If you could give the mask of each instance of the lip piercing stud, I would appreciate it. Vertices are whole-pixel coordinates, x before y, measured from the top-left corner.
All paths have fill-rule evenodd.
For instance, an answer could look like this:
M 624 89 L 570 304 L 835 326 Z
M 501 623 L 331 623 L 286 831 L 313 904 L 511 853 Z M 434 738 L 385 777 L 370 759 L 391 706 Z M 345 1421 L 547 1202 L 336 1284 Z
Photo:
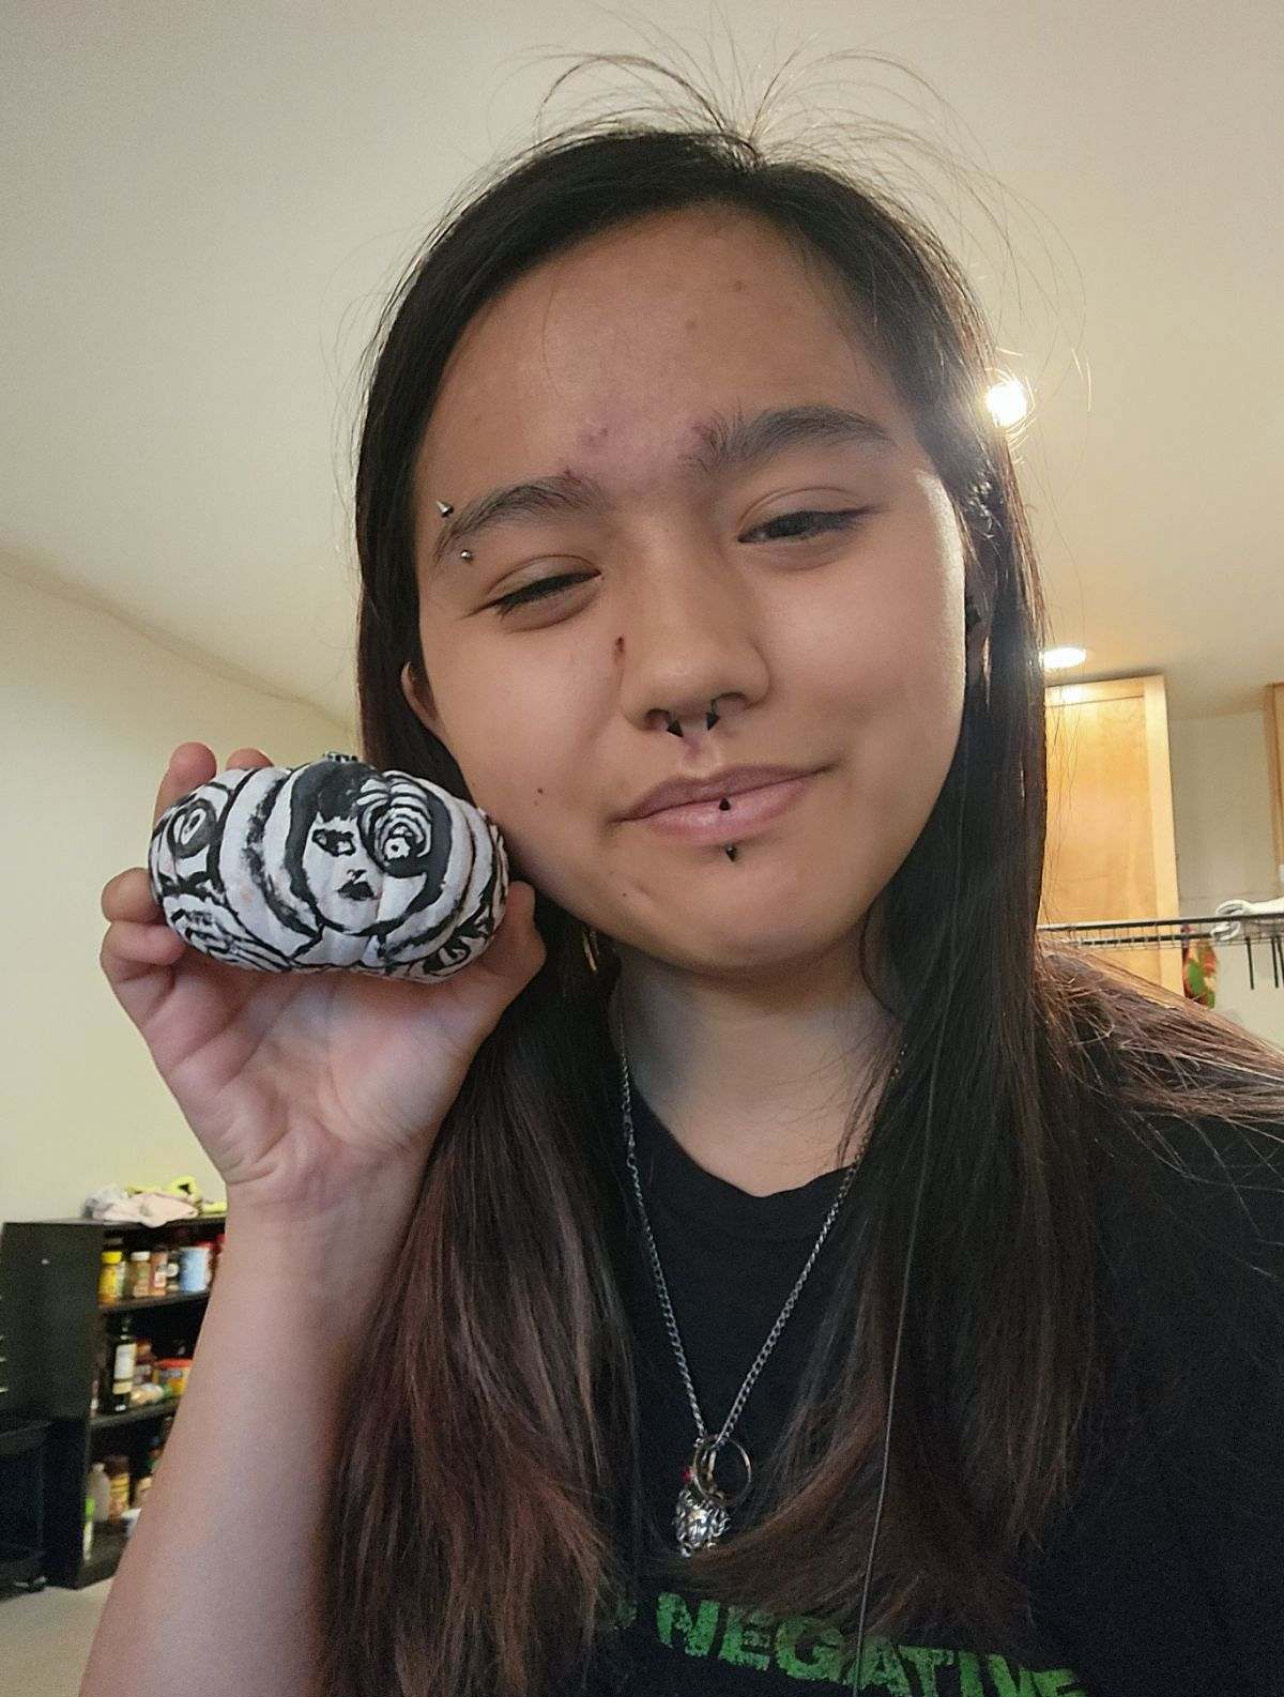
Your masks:
M 733 861 L 736 859 L 737 849 L 737 845 L 732 844 L 725 847 L 725 851 L 729 859 Z
M 438 500 L 436 504 L 442 517 L 449 515 L 454 510 L 453 505 Z

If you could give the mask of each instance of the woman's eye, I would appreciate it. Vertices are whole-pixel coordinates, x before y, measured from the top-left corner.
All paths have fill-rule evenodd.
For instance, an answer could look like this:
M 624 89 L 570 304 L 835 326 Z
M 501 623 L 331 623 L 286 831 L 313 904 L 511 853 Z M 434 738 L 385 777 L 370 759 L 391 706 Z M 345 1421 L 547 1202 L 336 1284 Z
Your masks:
M 796 527 L 783 533 L 785 539 L 800 535 L 812 535 L 828 531 L 848 530 L 871 510 L 870 508 L 830 510 L 801 510 L 782 515 L 756 528 L 747 534 L 751 536 L 773 532 L 780 534 L 779 526 Z
M 535 582 L 499 598 L 491 604 L 503 615 L 519 606 L 541 599 L 552 593 L 561 586 L 587 580 L 589 574 L 563 574 Z
M 782 515 L 746 533 L 750 537 L 775 533 L 771 539 L 787 540 L 850 529 L 872 508 L 831 510 L 801 510 Z M 548 597 L 559 592 L 563 587 L 588 580 L 591 574 L 562 574 L 537 581 L 496 599 L 491 605 L 503 616 L 519 607 Z M 794 527 L 782 532 L 781 527 Z

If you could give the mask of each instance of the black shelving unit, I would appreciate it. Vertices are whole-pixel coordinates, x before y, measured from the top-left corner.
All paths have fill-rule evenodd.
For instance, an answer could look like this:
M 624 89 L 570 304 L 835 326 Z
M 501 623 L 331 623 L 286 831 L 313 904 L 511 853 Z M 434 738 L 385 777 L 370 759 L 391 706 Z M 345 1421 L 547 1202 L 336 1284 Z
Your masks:
M 123 1240 L 126 1257 L 131 1249 L 212 1241 L 224 1227 L 226 1215 L 220 1212 L 158 1227 L 78 1219 L 6 1222 L 0 1232 L 0 1407 L 0 1429 L 34 1421 L 44 1425 L 39 1452 L 42 1522 L 26 1565 L 38 1549 L 35 1580 L 77 1590 L 113 1574 L 124 1545 L 124 1534 L 113 1527 L 96 1526 L 90 1558 L 83 1555 L 84 1512 L 91 1464 L 109 1454 L 125 1453 L 136 1476 L 160 1421 L 177 1410 L 182 1398 L 173 1397 L 114 1416 L 105 1408 L 90 1416 L 92 1386 L 107 1323 L 111 1316 L 129 1311 L 138 1335 L 151 1336 L 157 1358 L 173 1354 L 179 1341 L 194 1349 L 209 1292 L 99 1303 L 98 1283 L 102 1249 L 108 1241 Z
M 15 1590 L 39 1591 L 46 1585 L 44 1537 L 44 1445 L 49 1422 L 0 1417 L 0 1596 Z

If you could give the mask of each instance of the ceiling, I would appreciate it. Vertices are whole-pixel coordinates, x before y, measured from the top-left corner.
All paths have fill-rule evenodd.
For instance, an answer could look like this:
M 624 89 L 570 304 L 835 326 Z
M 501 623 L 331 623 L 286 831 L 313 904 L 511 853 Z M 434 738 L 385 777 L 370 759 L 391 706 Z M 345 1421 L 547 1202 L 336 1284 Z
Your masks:
M 780 72 L 771 128 L 779 136 L 860 121 L 902 126 L 962 162 L 950 172 L 887 133 L 862 158 L 916 198 L 974 275 L 1009 363 L 1035 394 L 1018 442 L 1058 640 L 1088 648 L 1088 667 L 1058 679 L 1162 669 L 1174 717 L 1254 710 L 1264 682 L 1284 678 L 1284 338 L 1281 334 L 1284 9 L 1261 0 L 1209 6 L 1182 0 L 964 0 L 928 6 L 913 0 L 799 0 L 788 18 L 769 0 L 722 0 L 695 23 L 689 4 L 650 0 L 647 10 L 545 0 L 479 6 L 194 3 L 185 8 L 16 0 L 8 7 L 0 105 L 6 204 L 0 344 L 6 381 L 0 570 L 110 610 L 172 647 L 352 723 L 354 582 L 349 493 L 363 354 L 384 294 L 460 185 L 532 138 L 536 105 L 559 73 L 585 52 L 647 53 L 702 80 L 743 119 Z M 675 92 L 661 80 L 610 70 L 574 77 L 548 109 L 544 129 L 624 107 L 655 110 Z

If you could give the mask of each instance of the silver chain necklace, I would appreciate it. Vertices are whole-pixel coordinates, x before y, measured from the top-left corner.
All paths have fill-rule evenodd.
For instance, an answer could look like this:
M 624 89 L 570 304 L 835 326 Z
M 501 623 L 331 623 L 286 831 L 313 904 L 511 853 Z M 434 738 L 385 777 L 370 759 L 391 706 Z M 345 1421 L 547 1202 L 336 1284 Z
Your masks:
M 816 1243 L 766 1341 L 744 1381 L 718 1436 L 709 1435 L 693 1386 L 641 1190 L 632 1117 L 630 1080 L 624 1039 L 622 1015 L 617 1004 L 615 1018 L 621 1067 L 623 1117 L 626 1131 L 627 1159 L 647 1241 L 650 1259 L 665 1320 L 696 1423 L 697 1439 L 677 1500 L 674 1525 L 680 1555 L 689 1556 L 699 1547 L 715 1544 L 727 1530 L 731 1509 L 744 1499 L 752 1479 L 752 1467 L 746 1449 L 729 1435 L 767 1358 L 783 1330 L 854 1177 L 859 1160 L 848 1168 L 838 1193 L 830 1207 Z M 739 1452 L 745 1477 L 738 1490 L 729 1491 L 718 1485 L 714 1473 L 718 1451 L 729 1442 Z

